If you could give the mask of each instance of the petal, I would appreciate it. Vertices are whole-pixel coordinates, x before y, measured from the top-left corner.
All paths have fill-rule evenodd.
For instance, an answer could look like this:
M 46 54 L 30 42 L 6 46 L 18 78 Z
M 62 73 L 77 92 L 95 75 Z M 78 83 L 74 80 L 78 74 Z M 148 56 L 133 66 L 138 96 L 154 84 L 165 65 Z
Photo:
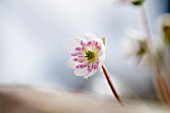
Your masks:
M 102 62 L 105 60 L 105 47 L 101 39 L 99 42 L 99 44 L 101 47 L 102 48 L 100 52 L 99 53 L 99 62 L 103 61 Z
M 91 72 L 84 76 L 84 78 L 87 78 L 93 75 L 97 72 L 98 69 L 93 69 Z
M 103 53 L 104 55 L 105 53 L 105 45 L 104 45 L 102 40 L 100 38 L 99 43 L 100 47 L 101 45 L 101 49 Z
M 73 57 L 72 57 L 68 60 L 67 65 L 68 67 L 74 69 L 76 69 L 76 67 L 79 63 L 73 60 Z
M 83 41 L 87 43 L 89 41 L 95 40 L 99 40 L 99 39 L 95 34 L 88 32 L 86 33 L 80 34 L 76 36 L 76 38 Z
M 104 54 L 102 57 L 99 57 L 99 68 L 104 64 L 105 56 Z
M 84 76 L 88 74 L 88 72 L 87 67 L 83 67 L 85 68 L 76 69 L 74 70 L 74 74 L 77 76 Z
M 88 33 L 84 33 L 82 34 L 86 37 L 87 41 L 94 40 L 98 40 L 99 39 L 94 33 L 86 32 Z
M 63 43 L 64 49 L 65 47 L 66 52 L 70 54 L 75 52 L 75 48 L 77 47 L 81 47 L 80 42 L 80 40 L 75 38 L 71 38 L 73 39 L 66 39 Z
M 130 38 L 138 40 L 144 40 L 146 37 L 147 36 L 143 33 L 138 31 L 138 30 L 128 27 L 125 34 Z
M 132 39 L 124 39 L 122 42 L 122 46 L 124 49 L 124 54 L 128 56 L 132 56 L 136 55 L 140 48 L 140 46 L 138 42 L 138 40 Z

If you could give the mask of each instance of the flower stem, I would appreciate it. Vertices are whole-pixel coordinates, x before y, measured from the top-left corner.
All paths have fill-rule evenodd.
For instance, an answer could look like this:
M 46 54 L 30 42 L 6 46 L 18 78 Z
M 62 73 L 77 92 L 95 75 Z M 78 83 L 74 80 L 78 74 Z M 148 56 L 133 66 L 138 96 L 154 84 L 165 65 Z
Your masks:
M 151 35 L 150 32 L 148 23 L 146 14 L 144 6 L 141 6 L 141 10 L 143 23 L 145 32 L 147 33 L 146 36 L 147 34 L 147 39 L 146 39 L 148 50 L 148 56 L 151 62 L 154 67 L 156 76 L 155 76 L 157 84 L 157 86 L 159 90 L 160 95 L 165 103 L 168 105 L 170 105 L 170 99 L 169 94 L 170 96 L 169 90 L 165 81 L 161 73 L 161 70 L 153 54 L 152 45 Z
M 107 72 L 104 66 L 102 64 L 102 69 L 106 79 L 112 91 L 112 92 L 116 98 L 119 103 L 123 106 L 124 106 L 120 98 L 113 85 Z

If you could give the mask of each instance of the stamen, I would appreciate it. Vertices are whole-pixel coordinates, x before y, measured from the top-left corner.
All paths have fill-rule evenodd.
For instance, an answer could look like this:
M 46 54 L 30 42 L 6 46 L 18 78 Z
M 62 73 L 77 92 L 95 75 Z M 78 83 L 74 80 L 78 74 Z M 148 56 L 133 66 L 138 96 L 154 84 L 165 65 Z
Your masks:
M 83 47 L 88 45 L 82 41 L 80 43 Z
M 76 67 L 77 69 L 80 68 L 80 65 L 77 65 Z
M 75 50 L 80 51 L 83 49 L 80 47 L 76 47 Z
M 98 65 L 94 65 L 94 69 L 98 69 Z
M 88 72 L 91 72 L 93 68 L 93 64 L 89 64 L 88 67 Z
M 101 50 L 101 46 L 98 46 L 97 48 L 100 53 Z
M 98 42 L 96 40 L 95 45 L 96 46 L 98 46 Z
M 93 40 L 93 44 L 94 46 L 96 41 L 94 40 Z
M 85 60 L 83 58 L 79 58 L 77 61 L 81 63 Z
M 93 45 L 92 44 L 92 41 L 90 41 L 86 44 L 89 46 Z
M 99 60 L 97 58 L 96 65 L 99 65 Z
M 79 59 L 77 58 L 72 59 L 75 61 L 76 61 Z
M 74 56 L 78 56 L 78 53 L 73 53 L 70 55 Z

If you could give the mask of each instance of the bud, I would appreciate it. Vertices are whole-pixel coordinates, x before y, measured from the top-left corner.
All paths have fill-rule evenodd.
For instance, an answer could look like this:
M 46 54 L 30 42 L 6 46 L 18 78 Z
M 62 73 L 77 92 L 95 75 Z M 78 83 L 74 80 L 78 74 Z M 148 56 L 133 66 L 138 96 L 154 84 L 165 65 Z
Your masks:
M 104 45 L 105 45 L 105 37 L 104 37 L 101 39 Z

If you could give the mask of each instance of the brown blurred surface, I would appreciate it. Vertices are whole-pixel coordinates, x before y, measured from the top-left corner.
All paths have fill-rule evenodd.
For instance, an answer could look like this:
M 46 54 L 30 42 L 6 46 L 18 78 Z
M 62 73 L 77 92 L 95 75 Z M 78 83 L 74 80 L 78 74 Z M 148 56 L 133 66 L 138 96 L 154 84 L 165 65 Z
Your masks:
M 110 99 L 102 98 L 102 100 L 100 96 L 83 93 L 73 92 L 68 92 L 59 90 L 51 89 L 47 89 L 31 87 L 19 86 L 1 86 L 0 89 L 0 113 L 169 113 L 169 111 L 155 103 L 150 103 L 149 105 L 141 101 L 132 100 L 130 101 L 126 101 L 125 103 L 125 107 L 121 107 L 116 101 L 111 98 Z

